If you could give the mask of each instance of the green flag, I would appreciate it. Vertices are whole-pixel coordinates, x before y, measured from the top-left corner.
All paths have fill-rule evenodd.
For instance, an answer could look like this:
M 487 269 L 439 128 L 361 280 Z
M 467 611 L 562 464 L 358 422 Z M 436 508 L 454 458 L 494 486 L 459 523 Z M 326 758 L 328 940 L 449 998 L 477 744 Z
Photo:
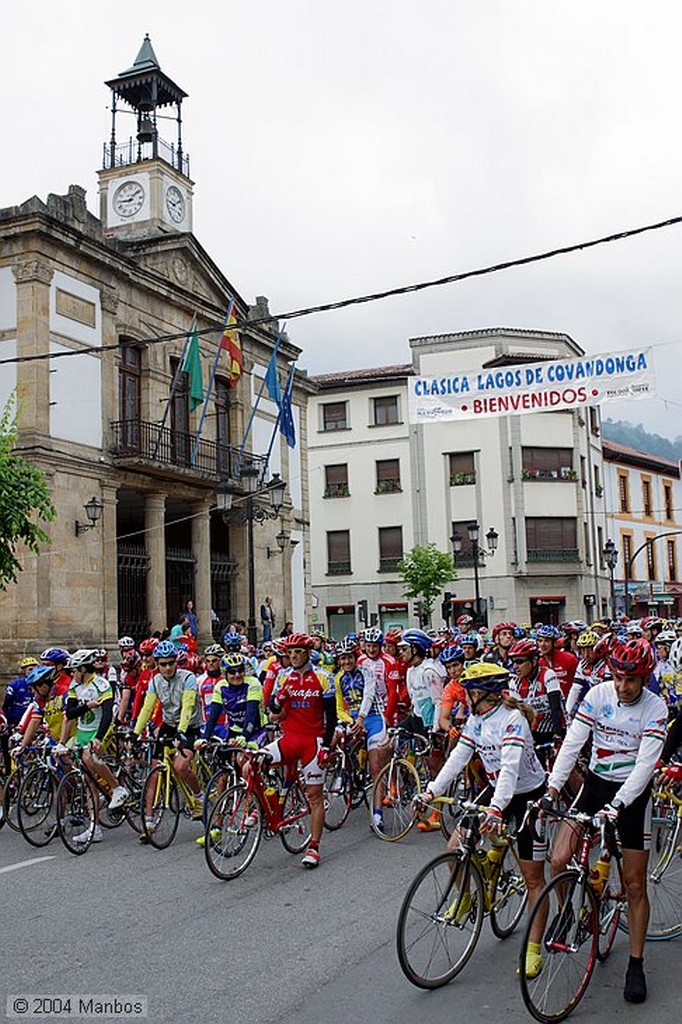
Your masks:
M 193 411 L 203 403 L 204 397 L 201 358 L 198 338 L 195 325 L 193 325 L 193 333 L 187 349 L 182 369 L 189 377 L 190 410 Z

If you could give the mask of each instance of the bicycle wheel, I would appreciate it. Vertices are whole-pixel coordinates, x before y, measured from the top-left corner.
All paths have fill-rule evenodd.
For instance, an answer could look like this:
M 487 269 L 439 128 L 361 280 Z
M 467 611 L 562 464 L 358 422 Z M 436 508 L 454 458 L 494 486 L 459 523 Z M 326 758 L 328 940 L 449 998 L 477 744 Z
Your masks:
M 379 804 L 382 810 L 382 820 L 380 824 L 372 814 L 370 821 L 372 829 L 379 838 L 390 843 L 404 837 L 414 825 L 416 818 L 413 800 L 421 791 L 419 776 L 415 767 L 406 760 L 397 758 L 392 760 L 380 770 L 375 780 L 372 792 L 372 808 L 376 805 L 375 797 L 378 791 L 381 797 Z
M 165 849 L 171 844 L 177 832 L 181 810 L 181 805 L 177 784 L 166 764 L 158 764 L 148 774 L 143 787 L 141 802 L 143 832 L 149 843 L 157 849 Z
M 206 827 L 204 851 L 207 865 L 212 873 L 221 880 L 231 880 L 242 874 L 252 862 L 258 849 L 263 831 L 263 810 L 255 794 L 248 791 L 245 785 L 237 784 L 227 789 L 215 804 Z
M 598 944 L 598 906 L 595 894 L 577 870 L 567 870 L 558 875 L 544 888 L 531 913 L 520 951 L 519 972 L 522 996 L 527 1009 L 535 1019 L 541 1022 L 557 1022 L 565 1019 L 576 1007 L 585 993 L 597 960 Z M 540 942 L 542 961 L 539 972 L 533 977 L 526 977 L 526 965 L 529 937 L 537 927 L 541 934 Z
M 92 843 L 96 825 L 96 797 L 86 779 L 78 769 L 72 769 L 60 781 L 56 796 L 58 831 L 64 845 L 74 855 L 85 854 Z
M 462 802 L 472 799 L 472 790 L 463 771 L 452 783 L 444 795 L 454 800 L 454 803 L 447 803 L 440 805 L 441 815 L 441 830 L 445 839 L 449 840 L 453 832 L 460 822 L 463 815 Z
M 340 828 L 346 821 L 351 809 L 351 781 L 348 773 L 343 764 L 341 758 L 337 758 L 334 764 L 330 765 L 325 772 L 323 785 L 324 789 L 325 814 L 324 827 L 331 832 Z
M 204 790 L 203 812 L 204 824 L 206 825 L 215 806 L 222 793 L 237 783 L 237 778 L 235 770 L 230 766 L 224 766 L 217 769 L 212 775 L 208 781 Z
M 347 757 L 350 765 L 351 787 L 351 808 L 356 809 L 363 803 L 368 806 L 368 793 L 372 785 L 367 758 L 367 752 L 363 749 L 351 750 Z
M 401 969 L 410 982 L 419 988 L 434 989 L 446 984 L 459 973 L 468 961 L 478 941 L 484 915 L 484 889 L 480 873 L 468 854 L 445 852 L 427 863 L 417 875 L 406 893 L 399 914 L 397 929 L 397 951 Z
M 646 940 L 663 941 L 682 935 L 682 834 L 679 814 L 662 816 L 652 819 L 651 865 L 648 875 L 648 893 L 650 905 L 650 917 Z
M 627 911 L 627 906 L 620 862 L 613 855 L 610 862 L 610 873 L 598 902 L 599 910 L 598 958 L 601 963 L 606 960 L 611 950 L 623 913 Z
M 515 844 L 511 844 L 504 850 L 502 858 L 497 868 L 491 896 L 490 919 L 492 931 L 497 938 L 504 939 L 510 936 L 516 928 L 524 912 L 527 900 L 526 884 L 522 874 Z
M 278 831 L 283 845 L 288 852 L 295 855 L 304 851 L 310 841 L 311 833 L 310 805 L 308 799 L 299 782 L 296 781 L 287 789 L 282 807 L 282 819 L 297 818 L 291 824 L 284 826 Z
M 129 795 L 120 809 L 124 819 L 138 835 L 143 834 L 144 830 L 141 811 L 142 805 L 142 793 L 144 781 L 146 777 L 146 769 L 141 770 L 141 766 L 130 768 L 122 768 L 118 773 L 119 784 L 128 788 Z
M 8 777 L 5 783 L 3 798 L 3 822 L 13 831 L 18 832 L 20 831 L 18 819 L 18 795 L 23 773 L 18 769 L 14 769 Z
M 56 793 L 58 785 L 55 775 L 48 767 L 36 766 L 25 775 L 20 785 L 17 803 L 17 817 L 20 830 L 27 842 L 38 848 L 46 846 L 57 834 L 56 805 Z

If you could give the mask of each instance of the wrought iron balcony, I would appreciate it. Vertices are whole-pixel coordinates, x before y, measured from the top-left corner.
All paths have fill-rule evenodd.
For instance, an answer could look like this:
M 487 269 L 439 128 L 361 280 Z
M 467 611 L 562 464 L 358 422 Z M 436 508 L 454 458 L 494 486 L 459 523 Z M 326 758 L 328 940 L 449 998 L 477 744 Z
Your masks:
M 328 566 L 327 575 L 347 575 L 351 574 L 351 565 L 350 561 L 329 561 Z
M 401 557 L 380 557 L 379 572 L 398 572 L 398 565 L 401 560 Z
M 222 445 L 210 440 L 200 439 L 194 463 L 190 462 L 195 436 L 153 423 L 138 420 L 123 420 L 112 422 L 113 440 L 111 452 L 117 462 L 121 463 L 173 468 L 183 472 L 217 479 L 225 479 L 233 475 L 239 452 L 235 446 Z M 264 456 L 248 453 L 248 458 L 260 466 L 264 465 Z
M 130 137 L 127 141 L 117 144 L 112 148 L 111 143 L 103 143 L 103 168 L 110 168 L 134 165 L 153 158 L 157 156 L 189 178 L 190 166 L 189 155 L 179 151 L 177 146 L 173 143 L 169 143 L 158 136 L 152 141 L 141 143 L 135 138 Z
M 549 549 L 528 549 L 527 554 L 527 562 L 579 562 L 579 553 L 577 549 L 563 549 L 559 550 Z

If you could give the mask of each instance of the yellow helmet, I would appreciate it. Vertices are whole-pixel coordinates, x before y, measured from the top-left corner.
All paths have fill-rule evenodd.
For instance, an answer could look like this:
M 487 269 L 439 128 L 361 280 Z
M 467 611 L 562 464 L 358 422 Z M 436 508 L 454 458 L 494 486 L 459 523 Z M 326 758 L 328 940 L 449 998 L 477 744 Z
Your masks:
M 459 680 L 464 689 L 477 689 L 489 692 L 499 692 L 507 688 L 510 674 L 506 668 L 490 662 L 475 662 L 466 667 Z
M 22 659 L 19 664 L 20 669 L 31 668 L 36 667 L 39 663 L 37 659 L 29 656 Z
M 599 641 L 600 637 L 599 633 L 598 633 L 593 630 L 587 630 L 580 633 L 576 641 L 577 648 L 592 647 Z

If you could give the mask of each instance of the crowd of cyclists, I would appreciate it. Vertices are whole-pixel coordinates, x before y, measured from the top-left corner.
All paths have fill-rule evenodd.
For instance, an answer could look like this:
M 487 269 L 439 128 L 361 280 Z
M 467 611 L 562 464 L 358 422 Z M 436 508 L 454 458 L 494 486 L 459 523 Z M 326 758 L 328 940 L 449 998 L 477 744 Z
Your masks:
M 545 883 L 546 851 L 523 820 L 529 802 L 548 814 L 566 788 L 576 796 L 578 809 L 616 821 L 622 842 L 631 953 L 623 994 L 632 1003 L 647 998 L 643 961 L 648 909 L 646 876 L 652 782 L 656 770 L 668 771 L 671 782 L 681 784 L 678 756 L 682 745 L 682 623 L 651 617 L 634 621 L 568 622 L 561 627 L 500 622 L 491 629 L 476 629 L 470 616 L 461 616 L 454 626 L 431 631 L 415 628 L 385 632 L 373 626 L 334 642 L 321 635 L 293 634 L 254 649 L 234 626 L 199 653 L 184 635 L 173 640 L 120 638 L 113 664 L 105 648 L 70 651 L 56 646 L 21 661 L 19 675 L 6 686 L 0 721 L 0 742 L 5 778 L 28 758 L 41 736 L 49 740 L 54 758 L 68 759 L 70 748 L 79 747 L 88 770 L 106 786 L 110 813 L 125 804 L 131 794 L 105 760 L 114 735 L 125 734 L 132 745 L 152 739 L 152 765 L 173 746 L 173 767 L 193 797 L 192 816 L 204 820 L 202 784 L 196 765 L 197 754 L 217 737 L 232 748 L 263 751 L 268 764 L 297 771 L 310 805 L 310 837 L 301 862 L 309 870 L 318 867 L 325 816 L 324 773 L 342 734 L 364 748 L 370 777 L 375 780 L 391 757 L 390 729 L 430 738 L 430 782 L 423 793 L 420 832 L 439 829 L 441 820 L 429 802 L 448 790 L 476 753 L 488 779 L 480 804 L 486 813 L 481 831 L 493 837 L 510 821 L 517 830 L 518 852 L 531 910 Z M 551 872 L 561 871 L 576 850 L 577 830 L 562 827 L 553 841 Z M 380 833 L 393 794 L 374 786 L 370 810 L 374 831 Z M 539 936 L 530 936 L 525 965 L 526 977 L 535 978 L 544 968 Z M 105 836 L 97 817 L 73 842 L 100 843 Z M 155 826 L 149 806 L 142 806 L 144 842 Z M 210 832 L 196 837 L 199 845 L 213 842 Z M 457 830 L 450 839 L 451 849 L 459 842 Z M 587 754 L 589 762 L 583 771 L 579 760 Z

